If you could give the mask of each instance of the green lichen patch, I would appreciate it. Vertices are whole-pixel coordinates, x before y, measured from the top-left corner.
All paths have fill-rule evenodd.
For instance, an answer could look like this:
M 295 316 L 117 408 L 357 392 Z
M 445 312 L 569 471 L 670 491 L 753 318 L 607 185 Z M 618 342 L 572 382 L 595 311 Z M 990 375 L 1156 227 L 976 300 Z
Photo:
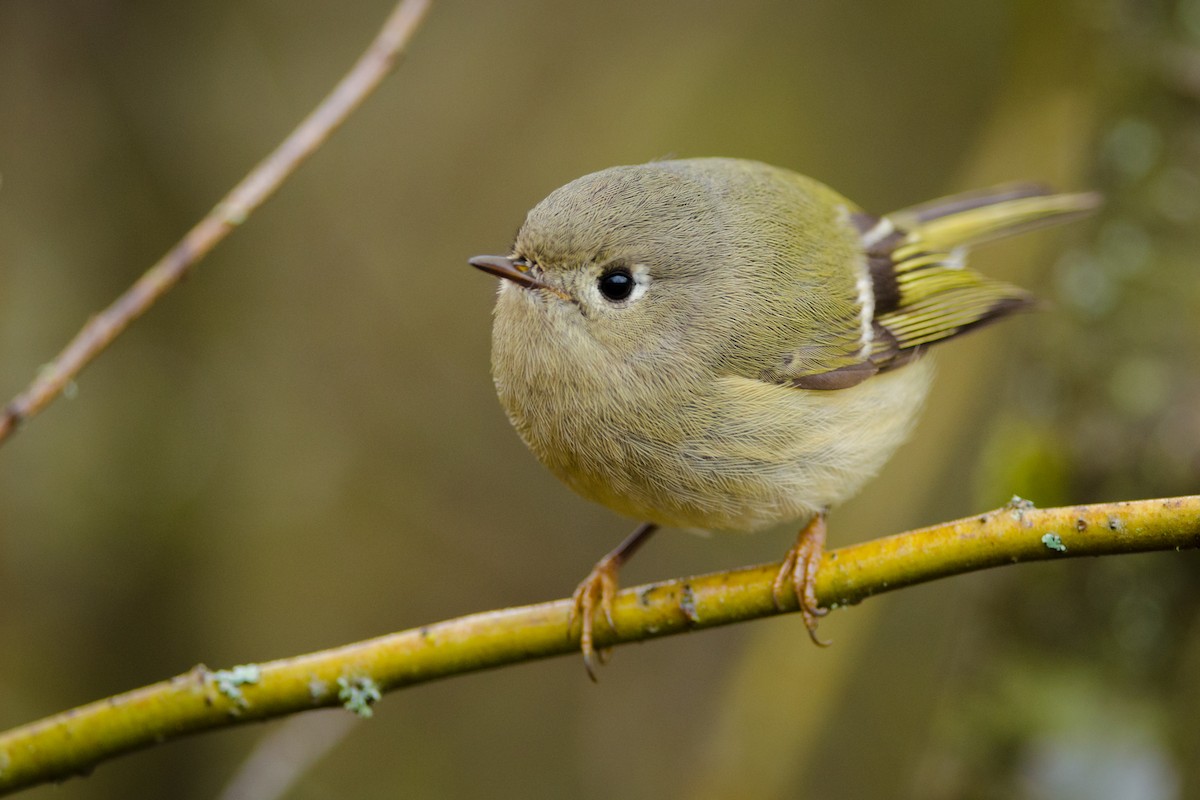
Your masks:
M 1043 545 L 1049 549 L 1062 553 L 1067 552 L 1067 547 L 1063 542 L 1061 538 L 1058 534 L 1051 532 L 1046 532 L 1041 538 Z
M 241 690 L 241 686 L 257 684 L 261 678 L 261 669 L 256 665 L 240 665 L 228 670 L 219 670 L 211 674 L 219 692 L 244 708 L 248 704 Z
M 370 677 L 364 676 L 355 677 L 341 676 L 337 681 L 339 687 L 338 698 L 346 709 L 363 718 L 370 718 L 373 714 L 372 704 L 381 699 L 382 694 L 378 686 Z
M 1009 511 L 1011 518 L 1017 521 L 1021 521 L 1023 517 L 1024 512 L 1035 509 L 1036 507 L 1033 501 L 1026 499 L 1014 494 L 1004 508 Z

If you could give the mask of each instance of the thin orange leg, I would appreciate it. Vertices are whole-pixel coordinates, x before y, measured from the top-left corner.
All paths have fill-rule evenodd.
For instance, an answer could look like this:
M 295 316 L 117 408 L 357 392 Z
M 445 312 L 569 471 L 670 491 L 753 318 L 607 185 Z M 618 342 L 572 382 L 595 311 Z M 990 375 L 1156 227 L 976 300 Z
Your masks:
M 617 575 L 620 568 L 657 529 L 657 524 L 646 522 L 634 530 L 620 545 L 598 561 L 589 574 L 576 588 L 572 596 L 573 603 L 568 622 L 569 630 L 573 631 L 577 617 L 581 621 L 580 644 L 586 671 L 593 681 L 597 680 L 596 665 L 604 661 L 603 655 L 598 655 L 594 645 L 594 624 L 597 611 L 602 613 L 610 628 L 614 628 L 613 615 L 613 602 L 617 589 Z
M 828 609 L 818 606 L 815 590 L 815 580 L 822 558 L 826 535 L 825 512 L 815 515 L 800 532 L 795 544 L 789 551 L 773 584 L 773 596 L 776 607 L 783 609 L 785 596 L 790 588 L 798 602 L 801 614 L 812 642 L 820 646 L 828 646 L 829 642 L 818 638 L 817 627 L 819 619 L 828 613 Z

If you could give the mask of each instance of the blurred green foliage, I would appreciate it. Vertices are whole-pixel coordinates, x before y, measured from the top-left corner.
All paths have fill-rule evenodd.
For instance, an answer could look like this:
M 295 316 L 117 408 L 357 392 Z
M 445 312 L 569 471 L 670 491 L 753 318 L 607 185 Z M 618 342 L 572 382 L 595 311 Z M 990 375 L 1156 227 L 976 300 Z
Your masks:
M 1042 505 L 1196 492 L 1200 463 L 1200 282 L 1196 276 L 1200 187 L 1200 1 L 833 2 L 473 3 L 438 2 L 398 72 L 284 190 L 81 377 L 74 400 L 61 400 L 0 451 L 0 721 L 3 728 L 207 663 L 215 667 L 293 654 L 480 609 L 564 596 L 630 525 L 561 488 L 522 448 L 496 404 L 487 371 L 493 284 L 465 265 L 466 256 L 504 249 L 527 208 L 556 186 L 593 169 L 670 155 L 755 157 L 806 172 L 877 212 L 991 181 L 1034 179 L 1106 192 L 1109 205 L 1096 222 L 981 252 L 984 270 L 1035 288 L 1050 308 L 948 347 L 926 422 L 881 478 L 831 520 L 833 544 L 972 513 L 1022 493 Z M 452 681 L 385 697 L 373 718 L 301 780 L 288 796 L 1123 798 L 1200 797 L 1200 625 L 1195 556 L 1168 555 L 1019 567 L 909 590 L 830 617 L 834 648 L 814 650 L 791 618 L 621 650 L 593 687 L 578 664 L 562 659 Z M 0 13 L 0 393 L 15 394 L 87 318 L 142 272 L 300 119 L 354 60 L 388 10 L 388 3 L 6 0 Z M 205 736 L 106 764 L 87 779 L 29 792 L 31 797 L 213 797 L 264 733 L 257 727 Z M 794 531 L 750 537 L 661 536 L 621 576 L 628 583 L 781 557 Z

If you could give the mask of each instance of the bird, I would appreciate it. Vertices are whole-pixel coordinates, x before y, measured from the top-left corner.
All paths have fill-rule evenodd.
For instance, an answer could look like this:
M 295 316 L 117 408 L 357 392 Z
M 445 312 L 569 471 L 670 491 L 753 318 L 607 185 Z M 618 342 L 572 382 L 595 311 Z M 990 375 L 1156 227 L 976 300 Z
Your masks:
M 959 194 L 876 216 L 821 183 L 788 169 L 737 158 L 695 158 L 613 167 L 583 176 L 554 191 L 528 212 L 507 255 L 470 257 L 469 264 L 500 279 L 493 319 L 491 369 L 497 395 L 517 433 L 540 461 L 575 492 L 642 523 L 593 568 L 573 593 L 568 629 L 578 635 L 586 671 L 596 679 L 596 626 L 601 615 L 610 627 L 620 567 L 662 526 L 696 530 L 747 532 L 791 521 L 800 527 L 773 584 L 774 602 L 783 609 L 793 594 L 809 635 L 817 644 L 821 608 L 814 591 L 830 509 L 855 495 L 910 434 L 931 383 L 933 347 L 1036 304 L 1029 291 L 968 269 L 967 252 L 979 244 L 1087 214 L 1101 201 L 1093 192 L 1058 194 L 1039 184 L 1012 184 Z

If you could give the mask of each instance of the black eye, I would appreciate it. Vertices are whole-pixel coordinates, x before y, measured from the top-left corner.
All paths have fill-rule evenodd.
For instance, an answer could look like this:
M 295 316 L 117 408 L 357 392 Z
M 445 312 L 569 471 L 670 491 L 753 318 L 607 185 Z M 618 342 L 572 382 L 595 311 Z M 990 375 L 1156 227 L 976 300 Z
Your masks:
M 611 301 L 618 302 L 627 299 L 631 294 L 635 285 L 634 280 L 630 272 L 624 268 L 616 268 L 603 273 L 599 279 L 599 289 L 603 296 Z

